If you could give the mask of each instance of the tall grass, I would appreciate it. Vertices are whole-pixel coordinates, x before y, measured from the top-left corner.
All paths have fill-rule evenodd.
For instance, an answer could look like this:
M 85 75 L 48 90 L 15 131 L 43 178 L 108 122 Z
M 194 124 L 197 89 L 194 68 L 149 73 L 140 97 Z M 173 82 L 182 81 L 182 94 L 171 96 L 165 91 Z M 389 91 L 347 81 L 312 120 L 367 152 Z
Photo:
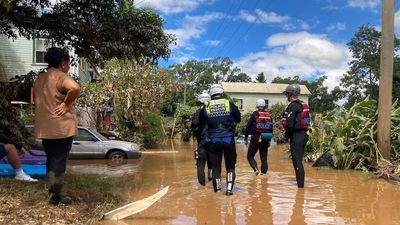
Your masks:
M 310 138 L 305 155 L 305 158 L 311 161 L 315 160 L 325 152 L 329 152 L 332 156 L 332 167 L 339 169 L 356 169 L 369 170 L 377 168 L 382 157 L 377 145 L 377 101 L 368 98 L 356 104 L 348 110 L 341 108 L 336 109 L 323 116 L 320 121 L 315 121 L 313 127 L 314 132 L 310 136 Z M 391 162 L 400 162 L 400 106 L 396 101 L 392 108 L 391 147 Z

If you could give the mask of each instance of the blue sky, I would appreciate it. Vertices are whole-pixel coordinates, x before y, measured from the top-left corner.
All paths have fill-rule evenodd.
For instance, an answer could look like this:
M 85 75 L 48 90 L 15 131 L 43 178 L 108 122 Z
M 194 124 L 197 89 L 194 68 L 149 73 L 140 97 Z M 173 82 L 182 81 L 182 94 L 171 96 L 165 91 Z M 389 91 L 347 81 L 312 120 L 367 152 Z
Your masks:
M 159 62 L 163 67 L 176 63 L 183 63 L 191 59 L 202 60 L 222 56 L 231 58 L 235 65 L 254 78 L 259 72 L 265 72 L 268 81 L 277 76 L 284 77 L 298 75 L 302 78 L 311 80 L 322 75 L 329 76 L 325 84 L 331 87 L 338 85 L 340 78 L 347 69 L 347 63 L 352 59 L 346 44 L 361 25 L 368 24 L 379 29 L 381 25 L 381 0 L 241 0 L 139 0 L 134 3 L 138 7 L 149 7 L 155 9 L 164 20 L 164 27 L 167 33 L 173 34 L 177 37 L 176 45 L 171 46 L 172 54 L 169 60 Z M 400 30 L 400 3 L 396 0 L 395 13 L 395 27 L 397 35 Z

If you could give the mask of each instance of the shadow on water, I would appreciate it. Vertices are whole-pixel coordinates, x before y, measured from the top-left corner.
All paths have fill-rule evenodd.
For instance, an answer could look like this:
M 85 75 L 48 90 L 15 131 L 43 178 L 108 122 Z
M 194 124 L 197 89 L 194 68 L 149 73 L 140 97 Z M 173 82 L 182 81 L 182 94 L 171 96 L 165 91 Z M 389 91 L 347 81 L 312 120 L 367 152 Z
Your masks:
M 306 188 L 297 190 L 293 168 L 287 154 L 284 150 L 284 146 L 273 145 L 268 154 L 269 170 L 267 175 L 255 177 L 246 159 L 247 150 L 241 145 L 237 145 L 238 158 L 237 167 L 237 179 L 233 196 L 227 197 L 222 192 L 214 193 L 210 182 L 205 187 L 198 185 L 196 176 L 195 161 L 193 157 L 194 143 L 173 142 L 173 145 L 165 146 L 159 149 L 151 149 L 151 154 L 144 154 L 140 160 L 127 161 L 126 164 L 115 166 L 106 165 L 104 160 L 91 162 L 87 161 L 70 163 L 70 170 L 75 170 L 105 174 L 110 176 L 116 174 L 125 176 L 132 183 L 127 200 L 134 201 L 149 196 L 165 186 L 170 185 L 170 191 L 160 200 L 146 210 L 119 222 L 109 221 L 102 221 L 102 224 L 163 224 L 182 224 L 186 225 L 197 224 L 225 225 L 246 224 L 252 225 L 267 224 L 289 224 L 293 225 L 314 224 L 400 224 L 400 215 L 397 210 L 400 203 L 400 187 L 382 180 L 377 180 L 357 171 L 345 171 L 314 168 L 305 164 L 306 178 Z

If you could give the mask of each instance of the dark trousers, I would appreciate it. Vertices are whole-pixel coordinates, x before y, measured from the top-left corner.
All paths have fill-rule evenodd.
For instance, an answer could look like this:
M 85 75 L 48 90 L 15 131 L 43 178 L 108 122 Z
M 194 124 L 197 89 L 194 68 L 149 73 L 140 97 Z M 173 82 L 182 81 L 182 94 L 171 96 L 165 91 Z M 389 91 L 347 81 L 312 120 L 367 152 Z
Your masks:
M 48 176 L 49 182 L 49 192 L 56 194 L 60 194 L 64 181 L 64 176 L 66 169 L 66 163 L 69 156 L 69 153 L 72 145 L 73 137 L 58 139 L 43 139 L 42 143 L 45 149 L 47 159 L 46 164 L 46 168 Z
M 295 170 L 296 178 L 297 183 L 298 187 L 303 188 L 304 186 L 304 176 L 305 178 L 303 163 L 303 158 L 306 144 L 308 140 L 308 136 L 304 130 L 300 130 L 298 131 L 294 131 L 292 138 L 290 140 L 290 149 L 292 161 Z
M 196 162 L 197 170 L 197 174 L 198 180 L 201 185 L 205 185 L 206 178 L 205 173 L 205 169 L 206 163 L 209 170 L 211 170 L 212 169 L 211 162 L 208 151 L 209 145 L 204 143 L 205 142 L 200 142 L 199 144 L 198 142 L 198 146 L 197 150 L 198 154 Z M 208 175 L 208 179 L 210 179 L 212 175 L 209 173 L 212 171 L 209 171 Z
M 221 189 L 221 174 L 222 156 L 225 160 L 225 165 L 227 173 L 227 189 L 232 191 L 236 175 L 235 174 L 235 167 L 237 155 L 236 150 L 234 139 L 233 137 L 230 143 L 222 141 L 210 144 L 210 158 L 212 166 L 213 172 L 213 177 L 212 175 L 214 191 L 217 191 Z
M 260 134 L 256 134 L 251 137 L 250 141 L 247 155 L 247 159 L 250 165 L 254 171 L 258 171 L 257 163 L 255 159 L 254 158 L 258 150 L 260 152 L 259 153 L 261 161 L 261 172 L 265 174 L 268 170 L 267 158 L 268 152 L 268 146 L 270 142 L 270 140 L 265 139 L 261 139 L 260 143 L 259 140 Z

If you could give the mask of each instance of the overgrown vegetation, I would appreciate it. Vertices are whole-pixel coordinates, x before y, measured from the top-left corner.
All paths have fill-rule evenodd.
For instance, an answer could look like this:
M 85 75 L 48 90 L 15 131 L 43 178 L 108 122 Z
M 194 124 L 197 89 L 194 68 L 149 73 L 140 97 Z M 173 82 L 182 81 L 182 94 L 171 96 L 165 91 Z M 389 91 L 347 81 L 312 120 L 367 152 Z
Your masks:
M 331 167 L 339 169 L 359 169 L 368 171 L 373 170 L 377 170 L 381 165 L 382 157 L 377 146 L 377 101 L 368 98 L 356 104 L 347 110 L 342 107 L 332 111 L 323 117 L 320 122 L 313 123 L 313 132 L 310 137 L 305 158 L 311 161 L 315 160 L 325 152 L 329 152 L 332 158 Z M 397 101 L 393 104 L 392 111 L 391 144 L 391 162 L 396 163 L 400 163 L 400 106 Z
M 20 117 L 21 113 L 15 108 L 11 105 L 11 101 L 16 95 L 16 90 L 19 90 L 12 84 L 0 84 L 0 93 L 2 93 L 2 97 L 0 99 L 0 115 L 0 131 L 4 133 L 8 137 L 15 141 L 19 142 L 23 142 L 26 146 L 32 147 L 39 148 L 31 133 L 25 128 L 23 121 L 24 117 Z
M 150 132 L 146 127 L 145 120 L 146 112 L 158 113 L 159 114 L 164 102 L 168 99 L 164 98 L 168 92 L 177 91 L 178 87 L 170 76 L 165 71 L 150 63 L 146 64 L 139 64 L 133 61 L 126 61 L 112 60 L 107 63 L 104 69 L 101 73 L 98 82 L 92 83 L 87 83 L 82 86 L 82 94 L 78 100 L 78 104 L 82 109 L 86 109 L 86 113 L 95 119 L 98 111 L 111 97 L 114 107 L 113 116 L 114 130 L 120 133 L 121 137 L 126 140 L 143 143 L 143 137 L 150 137 L 142 132 Z M 157 118 L 151 116 L 146 119 L 156 119 L 155 123 L 161 124 L 158 116 Z M 153 143 L 154 139 L 147 139 L 147 144 Z M 153 122 L 146 120 L 147 126 Z M 161 130 L 156 127 L 154 132 Z M 98 129 L 102 129 L 101 125 Z

